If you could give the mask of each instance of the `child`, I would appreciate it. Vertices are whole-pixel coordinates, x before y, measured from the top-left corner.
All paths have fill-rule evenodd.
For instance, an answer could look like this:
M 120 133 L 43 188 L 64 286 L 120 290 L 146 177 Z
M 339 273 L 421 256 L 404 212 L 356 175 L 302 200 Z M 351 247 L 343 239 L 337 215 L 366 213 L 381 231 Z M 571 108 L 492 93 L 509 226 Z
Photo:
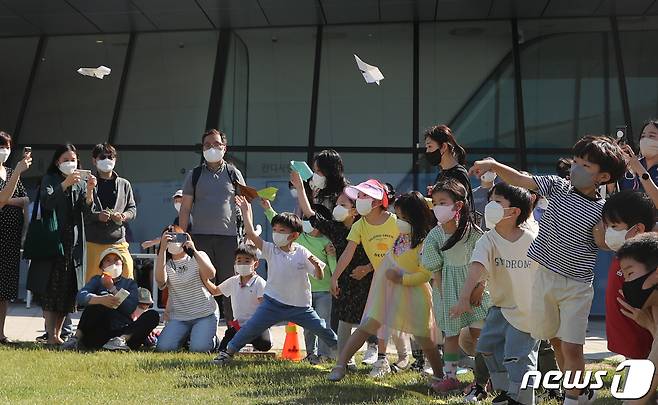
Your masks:
M 223 339 L 220 344 L 219 349 L 225 351 L 229 342 L 254 314 L 262 301 L 266 284 L 265 280 L 256 273 L 258 266 L 258 253 L 255 246 L 248 244 L 242 244 L 235 250 L 235 263 L 234 268 L 236 275 L 229 278 L 217 286 L 208 279 L 205 284 L 213 296 L 223 295 L 230 298 L 234 317 L 234 321 L 230 322 Z M 272 346 L 269 328 L 250 342 L 255 350 L 266 352 L 270 350 Z
M 338 332 L 338 352 L 342 351 L 354 327 L 360 323 L 370 287 L 373 273 L 369 272 L 366 276 L 358 280 L 350 276 L 352 271 L 360 267 L 369 267 L 370 263 L 362 245 L 358 245 L 348 266 L 338 281 L 340 293 L 335 299 L 335 305 L 336 315 L 339 319 Z M 303 216 L 308 218 L 312 226 L 328 238 L 334 246 L 338 256 L 342 255 L 346 248 L 348 243 L 347 237 L 353 224 L 359 217 L 355 207 L 355 203 L 344 192 L 338 197 L 336 206 L 330 216 L 323 216 L 320 211 L 314 211 L 306 194 L 302 192 L 304 185 L 298 173 L 293 171 L 290 177 L 295 190 L 301 190 L 296 193 Z M 353 358 L 348 361 L 347 367 L 348 371 L 356 371 L 356 364 Z M 374 342 L 374 359 L 371 363 L 376 362 L 377 350 L 375 337 Z
M 437 183 L 432 190 L 433 210 L 438 224 L 428 235 L 423 248 L 422 265 L 434 274 L 433 293 L 433 303 L 437 321 L 445 334 L 444 353 L 445 375 L 442 380 L 434 382 L 433 387 L 436 391 L 445 392 L 459 389 L 461 385 L 456 378 L 456 374 L 459 357 L 459 335 L 462 328 L 469 327 L 474 340 L 478 337 L 489 306 L 489 294 L 478 287 L 481 297 L 471 313 L 464 314 L 457 318 L 450 318 L 449 309 L 457 303 L 468 272 L 468 267 L 474 247 L 482 232 L 473 221 L 466 188 L 453 178 Z
M 442 376 L 441 361 L 437 347 L 433 341 L 435 329 L 431 303 L 430 274 L 420 263 L 422 244 L 432 225 L 431 213 L 422 195 L 416 191 L 400 196 L 395 205 L 399 234 L 392 248 L 383 259 L 375 274 L 361 324 L 348 341 L 328 379 L 332 381 L 340 381 L 346 375 L 346 363 L 366 340 L 368 336 L 378 331 L 383 341 L 393 330 L 412 334 L 427 356 L 432 366 L 435 378 Z
M 491 190 L 491 200 L 484 209 L 487 222 L 494 227 L 485 233 L 476 244 L 471 261 L 469 273 L 457 305 L 450 310 L 451 317 L 458 317 L 471 310 L 470 301 L 471 294 L 483 277 L 487 276 L 488 291 L 491 295 L 492 306 L 489 310 L 477 344 L 477 351 L 483 354 L 490 374 L 493 388 L 501 393 L 493 401 L 493 403 L 509 403 L 534 404 L 534 393 L 532 388 L 520 390 L 521 383 L 526 372 L 537 370 L 538 341 L 530 335 L 531 301 L 532 287 L 538 264 L 527 257 L 527 251 L 537 234 L 523 227 L 524 222 L 532 215 L 532 196 L 527 190 L 500 182 Z M 503 361 L 512 358 L 517 361 Z
M 319 230 L 315 229 L 307 219 L 302 222 L 303 228 L 303 232 L 295 242 L 305 248 L 321 261 L 327 264 L 325 271 L 325 277 L 321 280 L 317 280 L 313 277 L 309 275 L 309 280 L 311 284 L 312 300 L 312 306 L 320 318 L 324 320 L 326 324 L 330 324 L 331 318 L 332 304 L 331 295 L 329 291 L 330 283 L 330 277 L 336 266 L 336 259 L 335 252 L 330 247 L 331 243 L 329 239 L 322 235 Z M 304 329 L 304 336 L 307 354 L 306 359 L 311 365 L 317 365 L 331 360 L 329 347 L 320 341 L 318 345 L 318 337 L 310 331 Z M 261 199 L 261 203 L 264 209 L 266 218 L 271 222 L 276 214 L 268 200 Z M 321 205 L 314 205 L 315 210 L 323 211 L 325 216 L 328 216 L 328 209 Z M 327 253 L 330 249 L 334 254 Z M 302 192 L 301 195 L 305 196 L 306 194 Z
M 136 321 L 139 317 L 148 312 L 153 303 L 151 292 L 147 289 L 139 286 L 138 291 L 138 303 L 137 307 L 131 316 L 132 320 Z M 144 342 L 144 346 L 150 348 L 154 348 L 157 344 L 158 338 L 160 334 L 160 331 L 153 329 L 146 338 Z
M 371 179 L 356 186 L 349 186 L 345 188 L 345 194 L 351 199 L 356 201 L 356 209 L 361 218 L 353 224 L 347 237 L 348 243 L 338 261 L 336 269 L 331 279 L 331 293 L 336 297 L 341 294 L 338 284 L 338 280 L 351 262 L 358 245 L 362 245 L 364 250 L 370 261 L 370 266 L 360 266 L 351 271 L 351 277 L 359 280 L 377 269 L 399 234 L 395 214 L 387 212 L 388 204 L 388 198 L 385 187 L 377 180 Z M 391 368 L 386 357 L 387 341 L 379 339 L 377 344 L 378 348 L 377 360 L 373 365 L 370 376 L 376 378 L 381 377 L 391 372 Z
M 574 145 L 574 157 L 568 181 L 556 176 L 528 176 L 495 161 L 477 161 L 471 170 L 474 175 L 480 175 L 488 171 L 495 171 L 501 179 L 509 184 L 537 191 L 549 200 L 548 208 L 541 218 L 539 234 L 529 249 L 528 256 L 540 264 L 535 283 L 532 307 L 533 317 L 532 336 L 538 339 L 550 339 L 556 351 L 558 363 L 563 371 L 584 372 L 583 345 L 585 341 L 588 318 L 593 296 L 592 280 L 598 245 L 605 248 L 602 231 L 596 227 L 600 220 L 604 202 L 598 192 L 599 186 L 614 182 L 623 175 L 626 169 L 626 164 L 620 147 L 606 137 L 585 136 Z M 576 405 L 581 397 L 581 403 L 588 403 L 594 399 L 594 391 L 575 388 L 567 391 L 564 405 Z
M 213 363 L 217 365 L 225 365 L 231 362 L 234 354 L 247 344 L 259 336 L 270 327 L 282 321 L 291 321 L 316 334 L 334 351 L 337 345 L 336 335 L 317 314 L 311 306 L 311 287 L 307 274 L 313 274 L 318 280 L 323 278 L 325 265 L 303 247 L 294 242 L 302 232 L 302 220 L 292 213 L 282 213 L 275 216 L 271 221 L 274 243 L 264 241 L 256 234 L 253 227 L 252 208 L 244 197 L 236 196 L 236 202 L 244 216 L 244 225 L 247 236 L 262 253 L 262 258 L 268 262 L 268 279 L 263 295 L 263 301 L 246 325 L 242 327 L 228 344 L 226 351 L 220 351 Z
M 624 298 L 618 296 L 617 300 L 621 306 L 621 312 L 639 325 L 651 332 L 654 337 L 658 335 L 658 303 L 656 294 L 655 276 L 658 272 L 658 233 L 645 233 L 626 241 L 617 253 L 623 274 L 624 280 L 622 288 Z M 656 390 L 658 386 L 658 341 L 654 338 L 651 350 L 647 358 L 654 363 L 655 370 L 651 386 L 646 395 L 638 400 L 623 402 L 627 404 L 656 404 Z
M 608 341 L 608 349 L 612 352 L 634 359 L 645 359 L 651 349 L 653 338 L 649 332 L 630 319 L 622 315 L 620 311 L 622 307 L 617 300 L 624 281 L 623 274 L 618 260 L 614 260 L 609 269 L 606 293 L 606 334 Z M 607 200 L 603 208 L 603 220 L 606 227 L 605 240 L 608 247 L 617 252 L 627 239 L 651 230 L 655 220 L 655 207 L 649 198 L 643 193 L 631 191 L 623 191 L 614 195 Z

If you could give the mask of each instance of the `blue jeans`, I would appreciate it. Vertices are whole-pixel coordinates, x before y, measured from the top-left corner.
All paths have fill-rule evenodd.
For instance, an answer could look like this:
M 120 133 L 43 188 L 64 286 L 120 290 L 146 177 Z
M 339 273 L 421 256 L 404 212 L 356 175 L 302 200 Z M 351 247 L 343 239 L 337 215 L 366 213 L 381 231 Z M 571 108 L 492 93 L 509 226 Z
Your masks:
M 534 379 L 530 379 L 528 388 L 520 390 L 521 383 L 526 372 L 536 370 L 539 345 L 539 341 L 533 339 L 530 335 L 515 328 L 509 323 L 503 315 L 500 307 L 490 307 L 477 344 L 477 351 L 482 353 L 491 377 L 491 381 L 494 389 L 507 392 L 511 398 L 525 405 L 534 405 L 534 390 L 531 385 Z
M 212 351 L 217 347 L 218 341 L 216 335 L 219 318 L 218 311 L 208 316 L 188 321 L 170 320 L 163 329 L 158 339 L 156 350 L 160 352 L 176 351 L 181 348 L 188 338 L 190 342 L 189 348 L 190 352 L 199 352 L 203 353 Z
M 312 292 L 312 306 L 319 318 L 325 321 L 325 324 L 330 324 L 331 319 L 332 299 L 330 292 Z M 317 335 L 310 331 L 311 330 L 304 329 L 304 336 L 307 354 L 315 354 L 327 357 L 331 357 L 331 353 L 329 348 L 325 343 L 321 341 L 318 343 Z
M 266 295 L 263 301 L 258 307 L 256 311 L 243 327 L 238 332 L 229 343 L 227 348 L 229 352 L 233 353 L 237 352 L 243 347 L 258 337 L 268 328 L 282 321 L 290 321 L 315 334 L 333 351 L 337 345 L 337 336 L 317 314 L 312 307 L 297 307 L 284 304 Z

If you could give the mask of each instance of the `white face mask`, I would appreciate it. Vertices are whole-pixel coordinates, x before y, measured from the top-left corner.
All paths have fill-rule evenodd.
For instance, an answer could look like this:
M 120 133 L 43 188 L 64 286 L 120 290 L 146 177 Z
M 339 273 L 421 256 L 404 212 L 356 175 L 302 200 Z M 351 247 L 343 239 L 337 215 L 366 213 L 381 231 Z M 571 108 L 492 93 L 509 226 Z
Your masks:
M 298 198 L 298 194 L 297 189 L 293 188 L 291 188 L 290 191 L 290 193 L 293 199 L 297 199 Z
M 358 198 L 356 201 L 356 207 L 357 211 L 361 216 L 365 216 L 369 214 L 372 210 L 372 204 L 374 200 L 371 198 Z
M 490 201 L 485 207 L 485 217 L 486 225 L 489 229 L 493 229 L 504 217 L 504 207 L 496 201 Z
M 349 214 L 349 210 L 342 206 L 338 205 L 333 209 L 333 216 L 336 221 L 342 222 L 346 220 Z
M 5 163 L 8 159 L 10 155 L 11 151 L 9 148 L 0 148 L 0 164 Z
M 626 236 L 629 230 L 616 230 L 611 227 L 607 227 L 605 234 L 605 242 L 608 247 L 614 251 L 618 251 L 622 246 L 626 240 Z
M 184 250 L 183 251 L 182 243 L 168 243 L 167 248 L 168 252 L 173 255 L 177 255 L 182 254 Z
M 104 159 L 102 160 L 97 160 L 96 165 L 97 169 L 101 172 L 106 173 L 113 171 L 113 170 L 115 166 L 115 160 L 111 159 Z
M 401 219 L 397 219 L 396 223 L 399 231 L 402 234 L 411 234 L 412 230 L 412 227 L 410 223 Z
M 218 149 L 214 148 L 209 148 L 211 149 L 205 150 L 203 151 L 203 155 L 205 160 L 209 163 L 215 163 L 219 162 L 223 159 L 225 152 L 226 151 L 222 148 Z
M 650 138 L 640 138 L 640 150 L 643 156 L 648 157 L 653 157 L 658 155 L 658 141 Z
M 307 233 L 311 233 L 314 229 L 311 224 L 310 221 L 304 221 L 302 222 L 303 228 L 303 232 Z
M 454 204 L 452 205 L 444 206 L 438 205 L 434 206 L 433 209 L 434 214 L 439 224 L 443 224 L 448 222 L 453 219 L 456 215 L 456 211 L 454 211 Z
M 118 263 L 114 263 L 114 264 L 108 266 L 101 270 L 107 274 L 114 279 L 119 277 L 122 273 L 122 265 Z
M 234 264 L 234 269 L 237 274 L 241 276 L 247 276 L 251 274 L 253 270 L 253 266 L 251 265 L 242 265 L 236 264 L 235 266 Z
M 542 197 L 538 200 L 537 208 L 545 210 L 548 208 L 549 202 L 546 198 Z
M 326 186 L 326 177 L 323 176 L 317 173 L 314 173 L 312 178 L 310 182 L 311 187 L 318 190 L 324 189 Z
M 497 177 L 497 174 L 494 172 L 488 171 L 481 176 L 481 181 L 487 183 L 493 183 Z
M 179 211 L 180 213 L 180 209 L 182 204 L 180 203 L 174 203 L 174 207 L 178 213 Z
M 68 161 L 60 163 L 58 167 L 61 172 L 67 176 L 71 174 L 76 170 L 77 170 L 77 161 Z
M 276 246 L 281 247 L 285 246 L 289 243 L 288 239 L 290 235 L 291 234 L 279 233 L 277 232 L 273 232 L 272 235 L 273 242 Z

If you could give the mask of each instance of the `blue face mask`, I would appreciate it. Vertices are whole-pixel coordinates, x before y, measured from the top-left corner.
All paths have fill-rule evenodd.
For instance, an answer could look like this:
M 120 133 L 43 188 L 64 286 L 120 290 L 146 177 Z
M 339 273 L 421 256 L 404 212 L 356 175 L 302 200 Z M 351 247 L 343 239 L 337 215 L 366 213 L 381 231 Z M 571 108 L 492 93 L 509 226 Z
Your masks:
M 574 163 L 571 168 L 570 173 L 570 181 L 573 186 L 579 189 L 585 188 L 590 188 L 595 186 L 596 182 L 591 174 L 582 166 Z

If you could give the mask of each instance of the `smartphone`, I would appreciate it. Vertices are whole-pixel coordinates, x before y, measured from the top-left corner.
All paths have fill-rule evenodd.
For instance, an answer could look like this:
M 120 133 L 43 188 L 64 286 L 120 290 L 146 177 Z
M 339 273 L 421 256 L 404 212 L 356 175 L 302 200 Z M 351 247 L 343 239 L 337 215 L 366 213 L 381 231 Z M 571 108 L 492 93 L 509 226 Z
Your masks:
M 32 152 L 32 148 L 28 146 L 27 146 L 23 148 L 23 154 L 24 156 L 31 153 Z
M 187 234 L 183 233 L 169 233 L 173 238 L 171 242 L 176 243 L 183 243 L 187 242 L 188 238 L 187 239 Z
M 78 172 L 81 176 L 81 179 L 85 181 L 87 181 L 91 175 L 91 171 L 89 170 L 78 170 Z
M 627 126 L 623 125 L 625 126 L 618 126 L 616 127 L 615 136 L 616 141 L 619 145 L 623 145 L 627 144 Z

